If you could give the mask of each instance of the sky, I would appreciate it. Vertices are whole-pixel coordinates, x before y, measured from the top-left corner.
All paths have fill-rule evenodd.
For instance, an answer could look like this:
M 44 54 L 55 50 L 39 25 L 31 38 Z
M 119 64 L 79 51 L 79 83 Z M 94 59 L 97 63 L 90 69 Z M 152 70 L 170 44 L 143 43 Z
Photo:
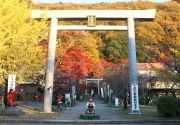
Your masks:
M 106 2 L 110 3 L 115 2 L 123 2 L 134 1 L 138 1 L 136 0 L 34 0 L 34 2 L 43 3 L 56 3 L 60 2 L 67 3 L 95 3 Z M 150 0 L 153 2 L 165 2 L 169 0 L 167 0 Z

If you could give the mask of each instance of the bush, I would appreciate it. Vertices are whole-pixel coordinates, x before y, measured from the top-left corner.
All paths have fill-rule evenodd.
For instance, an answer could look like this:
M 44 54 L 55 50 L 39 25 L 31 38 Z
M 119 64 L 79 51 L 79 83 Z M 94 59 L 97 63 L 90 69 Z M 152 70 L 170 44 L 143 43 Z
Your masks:
M 81 93 L 77 92 L 76 99 L 79 100 L 80 100 L 80 94 Z
M 176 115 L 177 107 L 176 99 L 174 97 L 170 96 L 162 96 L 158 99 L 157 106 L 157 111 L 159 115 L 164 116 L 171 116 Z
M 177 103 L 177 115 L 180 115 L 180 98 L 178 98 L 176 99 Z
M 100 119 L 100 116 L 99 115 L 89 114 L 91 115 L 82 114 L 78 117 L 81 119 L 86 120 L 96 120 Z

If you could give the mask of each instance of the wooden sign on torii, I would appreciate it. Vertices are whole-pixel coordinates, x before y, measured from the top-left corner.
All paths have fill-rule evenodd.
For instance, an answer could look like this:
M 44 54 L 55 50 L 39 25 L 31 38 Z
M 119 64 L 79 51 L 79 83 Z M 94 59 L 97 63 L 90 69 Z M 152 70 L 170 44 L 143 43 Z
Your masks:
M 51 24 L 49 41 L 48 50 L 48 59 L 47 64 L 45 85 L 44 106 L 44 112 L 48 112 L 47 113 L 51 112 L 52 104 L 53 85 L 54 73 L 54 66 L 55 54 L 56 44 L 57 34 L 57 30 L 111 30 L 115 31 L 122 30 L 127 30 L 128 32 L 128 48 L 129 70 L 129 76 L 131 88 L 130 90 L 131 96 L 131 113 L 134 114 L 139 114 L 140 112 L 139 107 L 138 86 L 137 74 L 136 63 L 135 30 L 134 27 L 134 19 L 147 20 L 151 20 L 155 18 L 156 9 L 151 9 L 149 10 L 32 10 L 31 14 L 31 18 L 43 18 L 45 14 L 47 18 L 51 19 Z M 69 19 L 88 19 L 89 16 L 95 16 L 95 19 L 108 19 L 115 20 L 113 19 L 127 20 L 127 26 L 121 26 L 95 25 L 95 26 L 90 24 L 90 26 L 82 25 L 58 25 L 58 20 Z M 93 20 L 93 17 L 89 18 Z

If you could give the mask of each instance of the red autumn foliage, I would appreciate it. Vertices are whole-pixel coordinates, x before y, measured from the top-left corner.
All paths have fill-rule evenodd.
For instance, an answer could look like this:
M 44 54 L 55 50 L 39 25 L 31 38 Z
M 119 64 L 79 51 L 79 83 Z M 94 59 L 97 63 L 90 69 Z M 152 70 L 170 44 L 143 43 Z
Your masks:
M 73 81 L 77 81 L 81 79 L 83 79 L 89 75 L 89 74 L 93 74 L 93 77 L 99 77 L 101 75 L 101 71 L 102 67 L 101 68 L 101 63 L 96 63 L 89 59 L 86 55 L 81 49 L 76 48 L 72 48 L 68 51 L 66 52 L 63 58 L 62 65 L 61 64 L 62 72 L 62 73 L 64 77 L 68 77 Z
M 112 66 L 114 66 L 114 63 L 110 62 L 105 59 L 101 59 L 101 61 L 100 61 L 103 67 L 104 68 Z
M 104 81 L 109 82 L 107 83 L 112 83 L 114 80 L 115 79 L 119 77 L 121 77 L 122 73 L 122 68 L 121 70 L 122 66 L 120 65 L 124 64 L 120 62 L 116 63 L 113 63 L 108 61 L 104 59 L 101 59 L 101 63 L 103 67 L 103 77 Z

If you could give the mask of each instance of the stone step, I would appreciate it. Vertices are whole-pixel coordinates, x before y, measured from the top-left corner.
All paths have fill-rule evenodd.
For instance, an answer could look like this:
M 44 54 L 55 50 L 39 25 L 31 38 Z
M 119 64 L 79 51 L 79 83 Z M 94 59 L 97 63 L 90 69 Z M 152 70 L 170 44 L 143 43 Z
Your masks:
M 22 115 L 24 113 L 22 108 L 16 107 L 6 107 L 2 109 L 1 112 L 2 115 Z
M 172 125 L 176 124 L 178 125 L 180 124 L 180 120 L 48 120 L 40 119 L 42 120 L 34 119 L 2 119 L 1 118 L 0 123 L 12 123 L 17 124 L 15 123 L 24 124 L 65 124 L 63 125 L 68 124 L 117 124 L 115 125 L 120 124 L 133 124 L 131 125 L 135 124 L 137 125 L 144 124 L 142 125 L 146 124 L 161 125 L 159 124 L 167 125 L 172 124 Z

